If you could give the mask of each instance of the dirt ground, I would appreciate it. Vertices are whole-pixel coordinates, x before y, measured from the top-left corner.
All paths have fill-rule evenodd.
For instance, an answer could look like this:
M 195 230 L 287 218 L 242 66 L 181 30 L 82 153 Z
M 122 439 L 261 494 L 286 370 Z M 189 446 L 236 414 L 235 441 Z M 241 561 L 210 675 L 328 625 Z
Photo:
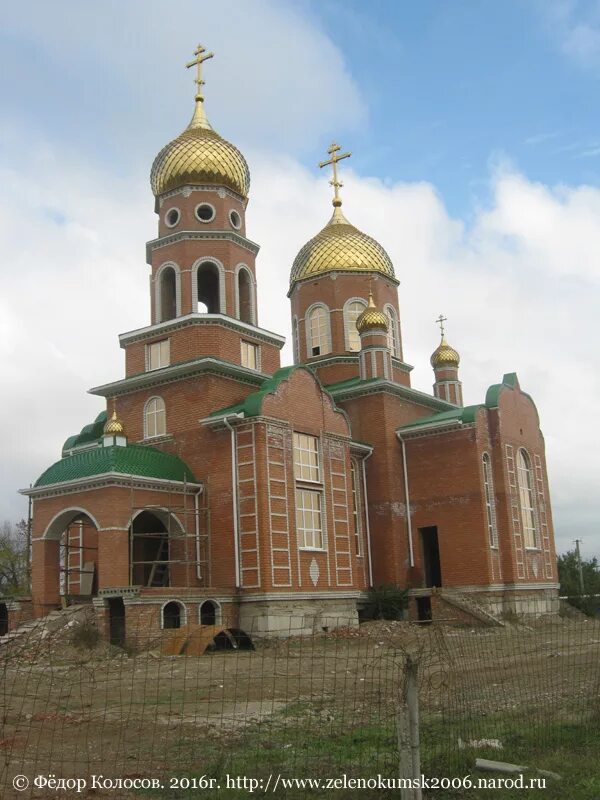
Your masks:
M 263 748 L 286 747 L 295 730 L 340 733 L 392 727 L 402 688 L 402 670 L 407 654 L 419 659 L 422 714 L 479 718 L 499 712 L 529 709 L 539 719 L 574 718 L 595 710 L 600 688 L 600 621 L 554 618 L 502 628 L 417 627 L 401 622 L 372 622 L 355 629 L 277 641 L 255 641 L 255 651 L 218 651 L 199 658 L 161 655 L 159 649 L 130 654 L 103 644 L 84 650 L 50 635 L 30 646 L 24 642 L 0 649 L 0 796 L 12 798 L 10 784 L 15 774 L 70 776 L 147 776 L 178 772 L 188 774 L 232 741 L 251 733 Z M 15 797 L 62 796 L 44 791 L 14 793 Z M 374 762 L 365 743 L 365 764 Z

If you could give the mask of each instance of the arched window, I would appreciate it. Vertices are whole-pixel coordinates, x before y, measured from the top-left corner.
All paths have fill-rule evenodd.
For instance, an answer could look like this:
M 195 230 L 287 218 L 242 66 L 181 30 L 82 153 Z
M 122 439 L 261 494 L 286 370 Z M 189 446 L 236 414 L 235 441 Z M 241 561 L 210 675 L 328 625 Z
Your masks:
M 498 539 L 495 506 L 495 500 L 493 480 L 491 460 L 488 453 L 484 453 L 482 457 L 484 490 L 486 509 L 489 543 L 492 548 L 498 548 Z
M 221 277 L 218 265 L 211 261 L 205 261 L 200 264 L 197 270 L 197 294 L 198 312 L 203 313 L 216 314 L 221 313 Z
M 307 311 L 306 320 L 307 346 L 307 357 L 312 357 L 326 354 L 331 352 L 331 343 L 329 309 L 323 305 L 316 305 Z
M 176 273 L 174 268 L 170 266 L 164 268 L 161 272 L 159 278 L 160 306 L 158 322 L 161 322 L 176 318 L 177 313 L 176 284 Z
M 387 343 L 391 353 L 392 357 L 400 358 L 399 333 L 398 319 L 395 309 L 390 305 L 386 305 L 384 311 L 388 321 L 388 332 Z
M 179 629 L 186 621 L 186 615 L 185 608 L 179 601 L 170 601 L 163 606 L 162 611 L 162 629 Z
M 153 397 L 148 400 L 145 406 L 144 413 L 144 434 L 146 438 L 161 436 L 166 434 L 166 412 L 164 400 L 159 397 Z
M 200 607 L 200 625 L 215 625 L 217 622 L 217 618 L 218 604 L 211 600 L 205 600 Z
M 519 449 L 517 456 L 517 475 L 523 532 L 524 543 L 526 548 L 534 548 L 538 547 L 536 517 L 534 502 L 533 485 L 533 475 L 530 461 L 525 449 Z
M 251 324 L 255 323 L 253 308 L 253 285 L 250 272 L 244 267 L 239 267 L 237 274 L 237 306 L 238 318 L 242 321 Z
M 352 299 L 345 304 L 344 309 L 344 321 L 346 345 L 346 349 L 355 352 L 360 351 L 360 337 L 356 325 L 356 321 L 366 307 L 366 302 L 360 299 Z

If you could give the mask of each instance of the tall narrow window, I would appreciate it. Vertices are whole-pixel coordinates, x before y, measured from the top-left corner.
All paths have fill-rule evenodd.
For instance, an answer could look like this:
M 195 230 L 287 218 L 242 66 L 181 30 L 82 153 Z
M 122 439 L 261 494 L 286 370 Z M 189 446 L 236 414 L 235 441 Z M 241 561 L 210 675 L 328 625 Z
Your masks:
M 241 342 L 241 360 L 242 366 L 255 370 L 259 369 L 259 350 L 258 346 L 243 340 Z
M 168 338 L 160 341 L 149 344 L 146 349 L 147 366 L 147 370 L 155 370 L 169 365 L 170 361 L 170 346 Z
M 392 356 L 396 358 L 400 358 L 399 343 L 399 332 L 397 315 L 394 309 L 389 305 L 385 307 L 385 312 L 388 322 L 388 330 L 387 343 Z
M 145 407 L 144 418 L 144 426 L 145 438 L 148 438 L 166 435 L 166 412 L 164 400 L 159 397 L 155 397 L 148 400 Z
M 366 307 L 365 301 L 356 300 L 347 303 L 344 309 L 344 320 L 346 336 L 346 349 L 355 352 L 360 351 L 360 337 L 356 325 L 356 321 Z
M 177 282 L 177 276 L 174 268 L 169 266 L 164 268 L 161 272 L 160 277 L 160 317 L 159 322 L 165 321 L 173 319 L 177 316 L 177 292 L 176 288 Z
M 483 468 L 483 475 L 486 509 L 488 533 L 490 547 L 494 548 L 498 548 L 498 539 L 495 506 L 495 499 L 491 461 L 488 453 L 484 453 L 482 458 Z
M 359 481 L 358 466 L 355 460 L 352 458 L 351 466 L 352 500 L 352 510 L 354 522 L 355 538 L 355 552 L 357 556 L 362 555 L 361 540 L 360 508 L 359 499 Z
M 298 545 L 299 549 L 324 549 L 324 544 L 322 504 L 323 500 L 322 486 L 315 486 L 321 479 L 321 475 L 319 459 L 319 441 L 317 437 L 295 432 L 293 436 L 294 466 L 294 472 L 296 483 L 295 497 L 296 501 L 296 528 Z
M 240 268 L 238 272 L 237 279 L 238 305 L 238 315 L 240 320 L 247 323 L 254 324 L 252 309 L 252 284 L 250 274 L 246 268 Z
M 316 491 L 301 489 L 296 488 L 296 524 L 299 547 L 303 549 L 323 549 L 323 544 L 322 519 L 321 504 L 321 493 Z
M 319 473 L 319 460 L 318 441 L 317 437 L 299 433 L 294 433 L 294 467 L 296 480 L 309 481 L 313 481 L 318 482 L 320 478 Z
M 197 287 L 198 313 L 218 314 L 221 310 L 220 303 L 220 278 L 219 269 L 216 264 L 210 261 L 207 261 L 200 264 L 197 271 Z
M 298 320 L 294 316 L 292 326 L 293 349 L 294 357 L 294 363 L 297 364 L 300 362 L 299 350 L 298 331 Z
M 517 456 L 517 475 L 523 532 L 524 543 L 526 548 L 534 548 L 538 547 L 536 517 L 535 512 L 533 490 L 533 477 L 531 465 L 529 458 L 525 450 L 519 449 Z
M 330 337 L 330 333 L 329 310 L 324 306 L 320 305 L 313 308 L 308 314 L 306 318 L 308 353 L 308 358 L 325 354 L 331 352 Z

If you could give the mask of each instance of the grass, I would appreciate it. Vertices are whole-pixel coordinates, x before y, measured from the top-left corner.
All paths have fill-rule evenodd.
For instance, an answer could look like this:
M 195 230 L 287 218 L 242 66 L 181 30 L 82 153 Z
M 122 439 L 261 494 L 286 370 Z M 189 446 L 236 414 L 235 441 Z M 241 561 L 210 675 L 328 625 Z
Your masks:
M 475 720 L 455 720 L 427 717 L 422 721 L 421 734 L 422 771 L 425 776 L 454 777 L 470 775 L 474 784 L 479 778 L 499 778 L 500 774 L 475 771 L 476 757 L 506 761 L 555 772 L 562 776 L 561 782 L 547 777 L 546 789 L 465 789 L 425 791 L 424 797 L 439 800 L 480 800 L 500 797 L 504 800 L 535 798 L 539 800 L 598 800 L 600 796 L 600 768 L 597 757 L 600 743 L 597 724 L 568 721 L 542 725 L 523 714 L 497 714 Z M 304 704 L 298 704 L 294 718 L 288 709 L 266 722 L 251 726 L 242 733 L 221 741 L 178 742 L 178 754 L 181 759 L 182 748 L 189 747 L 189 763 L 195 767 L 187 775 L 215 777 L 224 787 L 227 775 L 268 779 L 269 774 L 291 777 L 338 777 L 342 775 L 367 778 L 380 774 L 385 777 L 397 777 L 396 733 L 393 722 L 388 719 L 384 724 L 370 724 L 354 728 L 312 716 Z M 290 800 L 306 798 L 398 798 L 399 790 L 373 789 L 313 789 L 288 789 L 277 795 Z M 504 749 L 480 748 L 457 749 L 458 737 L 469 740 L 472 729 L 485 722 L 486 736 L 501 739 Z M 152 796 L 183 800 L 198 796 L 198 789 L 180 790 L 174 789 L 163 795 L 153 792 Z M 211 797 L 227 800 L 247 796 L 247 790 L 224 789 L 211 791 Z M 537 775 L 535 771 L 526 775 L 526 779 Z M 263 796 L 259 788 L 255 795 Z

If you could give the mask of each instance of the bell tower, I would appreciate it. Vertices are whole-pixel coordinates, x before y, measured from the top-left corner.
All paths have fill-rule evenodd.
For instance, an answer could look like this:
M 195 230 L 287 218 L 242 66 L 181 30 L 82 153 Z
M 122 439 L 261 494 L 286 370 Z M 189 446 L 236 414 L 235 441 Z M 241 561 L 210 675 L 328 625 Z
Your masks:
M 445 338 L 444 322 L 448 320 L 441 314 L 436 321 L 440 325 L 441 339 L 440 344 L 432 354 L 430 362 L 434 370 L 435 382 L 433 387 L 435 397 L 459 406 L 463 406 L 462 385 L 459 379 L 458 372 L 460 357 L 457 351 L 448 344 Z
M 186 68 L 195 70 L 195 103 L 192 118 L 183 132 L 160 150 L 153 163 L 150 178 L 158 221 L 158 236 L 146 244 L 147 261 L 150 266 L 150 326 L 141 331 L 124 334 L 120 342 L 126 350 L 127 376 L 203 357 L 211 357 L 265 374 L 272 374 L 280 365 L 279 353 L 284 339 L 258 327 L 256 261 L 259 246 L 247 237 L 245 216 L 250 186 L 250 173 L 247 162 L 239 149 L 216 132 L 207 118 L 205 108 L 203 67 L 214 54 L 199 44 Z

